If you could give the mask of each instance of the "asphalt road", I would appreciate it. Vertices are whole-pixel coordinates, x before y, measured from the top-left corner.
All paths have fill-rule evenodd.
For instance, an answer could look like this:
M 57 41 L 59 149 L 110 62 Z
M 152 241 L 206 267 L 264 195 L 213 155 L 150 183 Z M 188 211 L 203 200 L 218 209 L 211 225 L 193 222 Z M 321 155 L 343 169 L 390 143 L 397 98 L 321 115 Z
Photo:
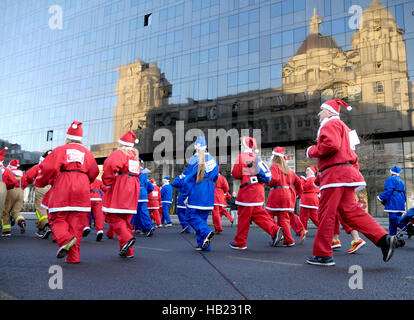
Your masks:
M 228 245 L 236 233 L 236 228 L 225 227 L 224 232 L 213 238 L 211 252 L 200 252 L 193 250 L 196 243 L 194 234 L 179 234 L 180 226 L 158 229 L 150 239 L 142 235 L 137 235 L 134 260 L 119 258 L 118 240 L 109 240 L 104 236 L 103 242 L 95 242 L 95 231 L 82 240 L 81 249 L 82 262 L 77 265 L 70 265 L 55 257 L 58 246 L 50 240 L 36 239 L 34 221 L 28 221 L 28 231 L 22 235 L 17 226 L 12 229 L 13 237 L 0 239 L 0 299 L 83 300 L 292 300 L 349 300 L 360 299 L 377 300 L 412 299 L 414 290 L 414 239 L 408 240 L 405 248 L 398 248 L 390 262 L 384 264 L 380 249 L 369 243 L 355 255 L 346 254 L 351 238 L 343 232 L 341 236 L 343 247 L 334 253 L 335 267 L 319 267 L 305 264 L 305 258 L 311 255 L 314 237 L 316 230 L 310 230 L 305 243 L 291 248 L 269 246 L 270 237 L 258 228 L 250 228 L 247 251 L 232 250 Z M 57 274 L 53 266 L 61 266 L 62 288 L 52 288 Z M 349 273 L 350 267 L 356 265 L 362 276 L 357 283 L 351 278 L 357 274 Z M 350 289 L 350 282 L 358 284 L 360 289 Z

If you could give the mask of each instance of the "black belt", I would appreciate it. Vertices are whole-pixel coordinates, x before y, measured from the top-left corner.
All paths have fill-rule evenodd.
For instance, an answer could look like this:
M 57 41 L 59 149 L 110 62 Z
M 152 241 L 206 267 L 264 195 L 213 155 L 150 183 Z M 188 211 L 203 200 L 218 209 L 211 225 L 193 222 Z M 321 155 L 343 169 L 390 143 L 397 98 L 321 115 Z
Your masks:
M 80 173 L 87 174 L 87 173 L 77 170 L 63 170 L 63 169 L 59 171 L 64 172 L 75 172 Z
M 272 187 L 271 190 L 278 189 L 288 189 L 291 187 L 287 186 L 278 186 L 276 187 Z
M 101 191 L 99 190 L 92 190 L 89 192 L 93 193 L 97 193 Z
M 240 186 L 240 189 L 245 187 L 251 184 L 258 183 L 258 181 L 257 176 L 252 176 L 251 178 L 250 176 L 250 181 L 245 183 Z
M 405 192 L 401 191 L 398 191 L 396 190 L 392 192 L 396 193 L 400 193 L 403 194 Z
M 128 175 L 128 177 L 138 177 L 136 178 L 140 177 L 138 175 L 130 174 L 131 173 L 118 172 L 117 175 Z
M 320 174 L 327 169 L 328 169 L 335 166 L 345 165 L 349 166 L 353 166 L 353 164 L 351 163 L 337 163 L 339 164 L 334 164 L 326 167 L 326 168 L 319 170 L 319 172 Z
M 210 181 L 214 183 L 216 182 L 212 179 L 208 178 L 203 178 L 203 180 Z

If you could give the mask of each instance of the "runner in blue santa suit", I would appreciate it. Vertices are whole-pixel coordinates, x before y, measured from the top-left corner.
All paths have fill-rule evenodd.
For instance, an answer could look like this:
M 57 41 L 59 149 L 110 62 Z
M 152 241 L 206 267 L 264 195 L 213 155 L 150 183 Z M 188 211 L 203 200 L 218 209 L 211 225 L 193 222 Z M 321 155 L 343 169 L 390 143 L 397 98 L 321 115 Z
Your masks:
M 384 212 L 388 213 L 389 217 L 389 235 L 396 235 L 398 226 L 402 215 L 406 210 L 406 193 L 404 184 L 403 180 L 399 178 L 401 170 L 398 166 L 396 166 L 390 169 L 391 176 L 385 181 L 384 188 L 384 192 L 380 194 L 377 198 L 381 203 L 385 204 Z
M 170 180 L 169 177 L 164 177 L 162 181 L 163 181 L 163 185 L 161 188 L 161 200 L 163 212 L 161 221 L 162 223 L 166 222 L 165 226 L 172 226 L 172 224 L 169 213 L 169 210 L 172 203 L 173 195 L 173 188 L 169 183 Z
M 182 229 L 181 233 L 189 233 L 191 232 L 190 228 L 190 224 L 188 223 L 188 219 L 186 211 L 186 206 L 184 202 L 184 197 L 182 192 L 183 190 L 184 184 L 184 180 L 185 176 L 182 174 L 175 178 L 172 184 L 172 186 L 178 190 L 177 203 L 177 212 L 176 212 L 180 223 L 182 227 Z
M 151 236 L 155 230 L 154 226 L 153 226 L 147 206 L 148 200 L 148 194 L 153 191 L 154 187 L 148 178 L 147 172 L 145 174 L 145 169 L 141 167 L 141 175 L 139 176 L 140 186 L 140 193 L 137 208 L 137 213 L 132 219 L 131 223 L 135 228 L 136 230 L 140 230 L 146 233 L 147 237 Z M 144 162 L 140 159 L 141 164 Z
M 197 245 L 196 250 L 201 250 L 208 251 L 211 249 L 210 244 L 211 239 L 215 233 L 208 227 L 207 220 L 208 215 L 214 207 L 215 189 L 215 184 L 219 175 L 218 166 L 214 158 L 206 152 L 207 144 L 204 136 L 199 136 L 194 145 L 196 152 L 190 159 L 188 167 L 184 170 L 183 174 L 185 175 L 184 182 L 183 195 L 187 204 L 187 214 L 189 223 L 196 233 Z

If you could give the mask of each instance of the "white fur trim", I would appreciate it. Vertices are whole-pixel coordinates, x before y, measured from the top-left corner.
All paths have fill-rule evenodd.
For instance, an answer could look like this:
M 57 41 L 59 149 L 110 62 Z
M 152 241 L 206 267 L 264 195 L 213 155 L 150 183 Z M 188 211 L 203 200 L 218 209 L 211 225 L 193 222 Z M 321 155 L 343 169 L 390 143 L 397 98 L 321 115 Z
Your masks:
M 335 114 L 335 115 L 339 115 L 339 114 L 333 107 L 328 104 L 323 103 L 320 108 L 326 109 Z
M 316 210 L 320 207 L 312 206 L 304 205 L 300 204 L 300 208 L 301 207 L 312 209 L 316 209 Z
M 91 212 L 91 207 L 81 207 L 65 206 L 67 207 L 62 207 L 50 208 L 48 209 L 50 213 L 64 211 L 74 211 L 87 212 Z
M 77 124 L 73 124 L 72 127 L 73 129 L 77 129 L 78 128 Z
M 90 198 L 91 201 L 102 201 L 102 199 L 100 198 Z
M 284 158 L 282 157 L 286 156 L 280 153 L 272 152 L 272 155 L 278 156 Z
M 390 169 L 390 173 L 391 173 L 398 176 L 401 174 L 396 172 L 395 172 Z
M 210 206 L 206 207 L 202 206 L 198 206 L 187 204 L 187 207 L 191 209 L 206 210 L 210 210 L 214 209 L 214 206 Z
M 134 143 L 132 143 L 126 142 L 120 139 L 119 138 L 118 143 L 129 147 L 134 147 Z
M 220 204 L 214 203 L 214 206 L 226 207 L 226 205 L 224 204 Z
M 313 147 L 311 146 L 307 148 L 306 153 L 306 157 L 309 158 L 310 158 L 309 155 L 309 150 Z
M 178 206 L 177 204 L 177 208 L 186 209 L 188 207 L 184 206 Z
M 275 208 L 267 207 L 266 205 L 265 209 L 272 211 L 292 211 L 293 213 L 294 209 L 295 208 Z
M 245 206 L 251 207 L 252 206 L 262 206 L 263 204 L 263 202 L 255 203 L 246 203 L 238 201 L 235 202 L 236 205 Z
M 366 183 L 364 182 L 354 182 L 350 183 L 333 183 L 325 185 L 321 187 L 320 186 L 320 191 L 327 188 L 342 187 L 351 187 L 366 186 Z
M 127 214 L 136 214 L 136 210 L 123 209 L 113 208 L 109 208 L 103 207 L 102 210 L 104 212 L 110 213 Z
M 82 137 L 72 135 L 66 134 L 66 137 L 69 139 L 78 141 L 82 141 Z
M 142 200 L 138 200 L 138 203 L 143 203 L 148 202 L 148 198 L 147 200 L 143 199 Z

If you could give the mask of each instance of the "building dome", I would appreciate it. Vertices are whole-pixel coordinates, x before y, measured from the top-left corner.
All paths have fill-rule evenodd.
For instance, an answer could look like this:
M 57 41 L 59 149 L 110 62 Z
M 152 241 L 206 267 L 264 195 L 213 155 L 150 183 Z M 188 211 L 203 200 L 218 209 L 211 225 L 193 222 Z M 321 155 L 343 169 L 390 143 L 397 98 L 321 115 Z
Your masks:
M 323 21 L 317 14 L 316 9 L 314 9 L 314 14 L 311 20 L 310 25 L 310 34 L 305 40 L 299 48 L 296 55 L 306 54 L 308 50 L 317 49 L 340 49 L 337 44 L 335 40 L 330 36 L 324 36 L 320 34 L 319 30 L 319 26 Z
M 297 55 L 306 54 L 308 50 L 317 49 L 340 49 L 337 44 L 335 40 L 330 36 L 322 36 L 322 35 L 318 33 L 319 34 L 310 34 L 305 40 L 299 48 L 296 54 Z

